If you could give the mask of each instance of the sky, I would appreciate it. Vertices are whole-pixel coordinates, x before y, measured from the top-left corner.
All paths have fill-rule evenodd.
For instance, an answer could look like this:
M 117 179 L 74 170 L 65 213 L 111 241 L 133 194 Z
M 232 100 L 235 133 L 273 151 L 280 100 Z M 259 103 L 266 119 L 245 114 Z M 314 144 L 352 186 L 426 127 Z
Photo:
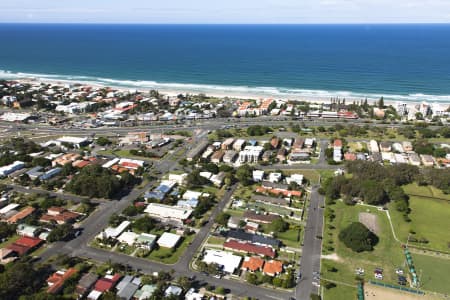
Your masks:
M 7 23 L 145 23 L 197 24 L 234 23 L 242 24 L 251 23 L 266 24 L 279 23 L 283 24 L 292 23 L 300 24 L 323 23 L 450 23 L 450 0 L 158 0 L 5 0 L 0 0 L 0 22 Z

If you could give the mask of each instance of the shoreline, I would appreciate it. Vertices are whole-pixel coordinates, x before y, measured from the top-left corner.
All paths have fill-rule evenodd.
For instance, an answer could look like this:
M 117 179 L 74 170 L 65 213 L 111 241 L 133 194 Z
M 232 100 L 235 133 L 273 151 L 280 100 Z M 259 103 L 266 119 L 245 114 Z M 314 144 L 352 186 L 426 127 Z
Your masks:
M 393 99 L 388 96 L 369 94 L 366 96 L 358 92 L 353 95 L 349 92 L 310 90 L 301 90 L 303 94 L 299 94 L 284 92 L 280 92 L 276 88 L 255 88 L 235 86 L 213 86 L 197 84 L 178 84 L 181 86 L 176 89 L 176 84 L 170 84 L 146 81 L 141 81 L 105 79 L 100 78 L 98 82 L 93 78 L 86 77 L 82 79 L 72 78 L 48 78 L 44 76 L 26 76 L 29 74 L 15 73 L 5 73 L 0 75 L 0 79 L 12 80 L 20 82 L 32 83 L 46 83 L 58 85 L 65 84 L 78 84 L 91 86 L 97 88 L 109 87 L 121 91 L 135 90 L 141 92 L 145 92 L 151 90 L 156 90 L 165 95 L 170 96 L 176 96 L 179 94 L 204 94 L 207 96 L 219 98 L 229 98 L 243 100 L 250 100 L 267 99 L 301 101 L 312 103 L 328 103 L 333 98 L 345 99 L 349 103 L 366 99 L 371 105 L 382 97 L 386 105 L 394 105 L 398 102 L 405 103 L 409 106 L 419 105 L 421 102 L 436 103 L 450 106 L 450 96 L 438 96 L 446 99 L 441 101 L 430 100 L 424 95 L 422 100 L 403 99 L 410 97 L 398 95 L 398 99 Z M 313 95 L 318 93 L 327 93 L 327 95 Z M 246 88 L 249 91 L 241 91 Z M 123 85 L 118 83 L 123 81 Z M 260 93 L 256 90 L 261 89 Z M 148 86 L 144 85 L 149 82 Z M 309 92 L 310 95 L 304 94 Z

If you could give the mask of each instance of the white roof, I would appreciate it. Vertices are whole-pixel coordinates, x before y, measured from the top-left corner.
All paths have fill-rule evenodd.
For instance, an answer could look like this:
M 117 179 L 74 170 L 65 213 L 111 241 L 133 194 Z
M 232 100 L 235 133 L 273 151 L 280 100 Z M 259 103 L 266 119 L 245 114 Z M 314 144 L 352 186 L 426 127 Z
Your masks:
M 176 234 L 166 232 L 161 235 L 162 236 L 158 239 L 157 244 L 160 246 L 168 248 L 172 248 L 175 247 L 179 240 L 182 237 Z
M 183 207 L 172 206 L 161 204 L 155 203 L 151 203 L 146 207 L 145 211 L 146 213 L 162 218 L 167 218 L 183 220 L 188 219 L 192 212 L 192 209 L 183 208 Z
M 133 245 L 135 241 L 138 236 L 139 235 L 131 231 L 127 231 L 129 232 L 123 232 L 117 239 L 119 242 L 128 244 L 129 245 Z
M 102 165 L 103 168 L 109 168 L 118 163 L 120 159 L 119 158 L 115 158 L 111 160 Z
M 207 179 L 210 179 L 213 174 L 210 172 L 200 172 L 199 175 Z
M 104 234 L 105 232 L 106 237 L 112 237 L 116 238 L 118 236 L 130 225 L 130 221 L 123 221 L 118 227 L 112 228 L 114 227 L 109 227 L 105 229 Z
M 23 121 L 30 117 L 30 114 L 26 113 L 10 113 L 8 112 L 4 114 L 1 117 L 2 120 L 12 122 L 19 121 Z
M 64 136 L 56 140 L 62 143 L 66 142 L 64 143 L 78 144 L 86 142 L 88 140 L 85 138 L 76 137 L 68 136 Z
M 0 210 L 0 214 L 5 214 L 14 209 L 18 207 L 19 205 L 20 204 L 12 203 L 6 206 L 1 209 Z
M 194 199 L 198 199 L 203 193 L 195 191 L 189 190 L 188 190 L 184 193 L 182 198 L 186 200 Z
M 102 292 L 94 290 L 93 290 L 88 294 L 87 298 L 90 299 L 95 300 L 99 299 L 102 294 Z
M 205 262 L 208 264 L 215 263 L 221 266 L 223 266 L 223 270 L 228 273 L 233 273 L 239 266 L 243 257 L 234 255 L 230 252 L 215 250 L 207 249 L 205 253 L 203 260 Z

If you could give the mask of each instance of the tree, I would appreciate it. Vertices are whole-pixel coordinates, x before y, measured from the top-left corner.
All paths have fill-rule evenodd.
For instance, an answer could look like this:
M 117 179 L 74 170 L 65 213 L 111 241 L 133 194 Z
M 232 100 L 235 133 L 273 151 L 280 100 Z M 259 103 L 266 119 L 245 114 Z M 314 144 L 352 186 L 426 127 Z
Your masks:
M 289 228 L 289 223 L 285 222 L 282 218 L 277 218 L 269 224 L 269 229 L 275 233 L 284 232 Z
M 144 232 L 147 233 L 154 229 L 156 224 L 156 221 L 149 216 L 145 215 L 144 216 L 135 220 L 132 225 L 133 230 L 140 232 Z
M 221 225 L 226 226 L 230 217 L 230 215 L 224 212 L 222 212 L 218 214 L 215 219 L 215 222 Z
M 239 166 L 236 171 L 236 177 L 239 182 L 240 183 L 245 186 L 251 185 L 253 182 L 253 168 L 247 164 L 242 164 L 244 165 Z
M 349 248 L 356 252 L 368 251 L 372 251 L 374 246 L 378 243 L 378 237 L 365 226 L 359 222 L 354 222 L 339 232 L 339 239 Z
M 101 146 L 104 146 L 112 144 L 112 142 L 107 138 L 102 136 L 100 137 L 96 140 L 96 143 Z
M 70 224 L 63 224 L 54 228 L 50 233 L 47 238 L 47 241 L 50 242 L 54 242 L 64 240 L 71 234 L 73 230 L 73 226 Z
M 256 285 L 259 283 L 258 280 L 258 278 L 256 274 L 248 272 L 246 276 L 246 281 L 251 284 Z

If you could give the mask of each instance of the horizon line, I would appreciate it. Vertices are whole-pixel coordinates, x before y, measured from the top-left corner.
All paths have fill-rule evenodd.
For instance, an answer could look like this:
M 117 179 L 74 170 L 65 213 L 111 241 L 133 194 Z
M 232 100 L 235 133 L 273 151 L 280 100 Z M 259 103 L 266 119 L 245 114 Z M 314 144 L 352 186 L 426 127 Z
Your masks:
M 204 26 L 211 25 L 218 25 L 241 26 L 257 26 L 266 25 L 277 26 L 277 25 L 281 26 L 292 25 L 290 26 L 301 25 L 367 25 L 373 26 L 382 25 L 450 25 L 450 21 L 448 22 L 383 22 L 365 23 L 361 22 L 339 23 L 322 23 L 318 22 L 304 23 L 160 23 L 138 22 L 4 22 L 0 20 L 0 25 L 200 25 Z

